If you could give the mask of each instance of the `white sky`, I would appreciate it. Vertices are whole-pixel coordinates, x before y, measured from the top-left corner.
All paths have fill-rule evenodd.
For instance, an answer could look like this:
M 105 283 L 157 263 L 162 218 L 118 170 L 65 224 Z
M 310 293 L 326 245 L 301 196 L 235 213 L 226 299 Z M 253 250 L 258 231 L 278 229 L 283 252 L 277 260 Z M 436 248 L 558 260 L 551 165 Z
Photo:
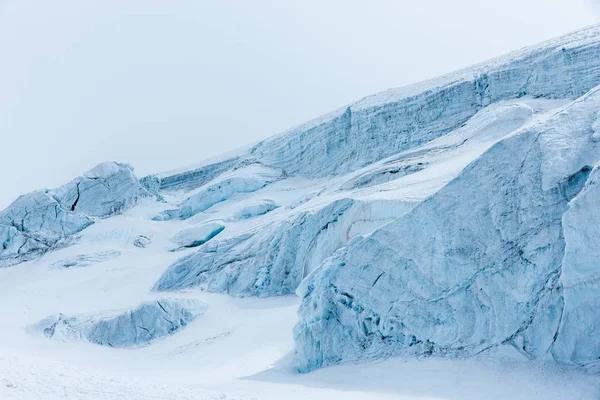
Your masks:
M 160 1 L 0 0 L 0 209 L 20 194 L 37 188 L 58 186 L 104 160 L 126 161 L 135 166 L 138 176 L 184 166 L 263 138 L 375 92 L 430 78 L 600 21 L 600 2 L 592 0 L 422 0 L 416 1 L 387 0 L 306 0 L 300 1 L 268 0 Z

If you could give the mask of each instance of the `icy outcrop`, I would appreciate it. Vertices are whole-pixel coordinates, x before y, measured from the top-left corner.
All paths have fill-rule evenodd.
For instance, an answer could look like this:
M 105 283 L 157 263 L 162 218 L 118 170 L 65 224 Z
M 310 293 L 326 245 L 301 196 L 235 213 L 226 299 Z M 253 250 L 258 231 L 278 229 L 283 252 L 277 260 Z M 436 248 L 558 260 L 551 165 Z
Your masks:
M 150 194 L 142 188 L 129 165 L 110 162 L 100 164 L 80 177 L 58 188 L 51 190 L 40 190 L 21 196 L 6 209 L 0 213 L 0 239 L 4 244 L 0 252 L 0 266 L 14 264 L 34 257 L 50 249 L 65 239 L 79 232 L 94 222 L 94 218 L 102 218 L 117 214 L 134 203 L 140 198 Z
M 566 246 L 560 281 L 562 288 L 562 299 L 563 307 L 560 313 L 560 325 L 552 351 L 552 355 L 557 361 L 584 364 L 598 362 L 600 355 L 600 338 L 596 333 L 600 331 L 600 179 L 600 172 L 598 163 L 591 173 L 585 187 L 569 205 L 568 211 L 564 214 L 563 223 Z
M 573 236 L 560 222 L 574 197 L 573 205 L 582 203 L 586 190 L 577 198 L 600 154 L 600 148 L 592 136 L 591 125 L 600 106 L 600 91 L 596 89 L 544 122 L 530 127 L 497 143 L 444 188 L 403 216 L 377 230 L 366 238 L 355 240 L 328 259 L 302 283 L 298 291 L 303 300 L 299 313 L 300 321 L 295 329 L 296 353 L 299 369 L 304 371 L 344 361 L 383 357 L 401 353 L 469 356 L 501 344 L 510 344 L 531 358 L 553 355 L 559 361 L 583 363 L 600 356 L 598 344 L 592 337 L 581 347 L 585 328 L 593 328 L 599 314 L 593 303 L 595 297 L 568 294 L 564 281 L 570 268 L 568 247 L 562 276 L 566 237 Z M 589 321 L 581 327 L 580 318 Z M 596 185 L 591 180 L 589 192 Z
M 483 107 L 498 101 L 526 96 L 550 98 L 577 98 L 600 83 L 600 29 L 596 26 L 570 35 L 512 53 L 508 55 L 434 80 L 384 92 L 361 100 L 349 106 L 260 143 L 251 150 L 250 156 L 273 168 L 284 170 L 291 175 L 298 174 L 310 177 L 320 177 L 350 172 L 406 149 L 412 148 L 444 135 L 458 127 Z
M 178 248 L 187 248 L 199 246 L 207 242 L 216 236 L 225 229 L 225 225 L 218 221 L 211 221 L 185 230 L 180 232 L 171 239 L 171 241 L 178 245 Z
M 257 165 L 251 165 L 246 167 L 228 172 L 195 191 L 187 198 L 179 208 L 165 211 L 153 218 L 155 220 L 187 219 L 199 213 L 207 210 L 213 206 L 229 199 L 237 194 L 251 193 L 256 191 L 279 179 L 280 175 L 277 171 Z
M 148 187 L 150 191 L 155 190 L 189 190 L 197 188 L 206 184 L 220 175 L 236 166 L 240 160 L 239 157 L 234 156 L 213 162 L 204 163 L 200 166 L 193 168 L 183 169 L 183 170 L 148 176 L 141 179 L 144 185 Z
M 272 200 L 265 199 L 254 203 L 245 205 L 242 209 L 235 213 L 234 219 L 247 219 L 263 215 L 274 210 L 280 206 Z
M 132 310 L 112 315 L 67 316 L 60 314 L 46 318 L 29 328 L 30 332 L 36 333 L 41 332 L 47 337 L 65 341 L 85 341 L 109 347 L 126 348 L 144 346 L 173 334 L 187 325 L 206 311 L 206 305 L 198 300 L 170 298 L 146 302 Z
M 26 260 L 42 254 L 49 249 L 49 245 L 33 239 L 19 231 L 15 226 L 0 225 L 0 241 L 1 245 L 0 250 L 0 267 L 16 263 L 22 260 Z
M 87 254 L 82 254 L 72 257 L 67 258 L 54 263 L 49 267 L 52 269 L 63 269 L 79 267 L 86 267 L 94 264 L 99 263 L 113 259 L 120 256 L 121 252 L 116 250 L 111 250 L 107 251 L 104 251 Z
M 169 267 L 153 288 L 159 291 L 175 290 L 193 287 L 199 287 L 209 291 L 228 293 L 237 296 L 268 296 L 288 294 L 294 291 L 303 277 L 315 268 L 326 258 L 348 242 L 354 236 L 371 231 L 410 209 L 411 205 L 400 202 L 360 202 L 350 199 L 341 199 L 316 210 L 301 211 L 286 220 L 278 221 L 234 237 L 221 240 L 212 240 L 200 248 L 198 252 L 182 258 Z

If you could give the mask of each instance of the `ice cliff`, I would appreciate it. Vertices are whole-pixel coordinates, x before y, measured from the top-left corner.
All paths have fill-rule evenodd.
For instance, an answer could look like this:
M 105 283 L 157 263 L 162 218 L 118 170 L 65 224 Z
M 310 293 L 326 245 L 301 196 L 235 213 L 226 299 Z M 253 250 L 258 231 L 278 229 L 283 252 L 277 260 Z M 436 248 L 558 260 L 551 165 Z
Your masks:
M 400 355 L 470 357 L 505 345 L 526 357 L 589 366 L 600 360 L 600 287 L 598 211 L 600 146 L 600 26 L 595 26 L 433 80 L 374 95 L 257 144 L 189 168 L 147 176 L 138 181 L 127 164 L 106 163 L 58 189 L 34 192 L 19 198 L 0 215 L 0 266 L 27 260 L 62 245 L 97 220 L 118 214 L 144 196 L 156 196 L 151 205 L 126 217 L 143 217 L 142 229 L 113 235 L 131 235 L 137 254 L 160 248 L 167 263 L 152 289 L 161 292 L 197 289 L 239 296 L 273 296 L 297 293 L 302 299 L 295 335 L 297 368 L 307 371 L 331 364 Z M 138 346 L 174 332 L 191 320 L 186 306 L 174 305 L 174 311 L 151 302 L 129 312 L 98 319 L 93 316 L 53 317 L 41 323 L 47 336 L 76 338 L 118 347 Z M 63 273 L 72 266 L 112 262 L 96 247 L 80 257 L 63 259 L 52 265 Z M 177 316 L 177 322 L 160 320 L 161 312 Z M 174 243 L 182 256 L 170 254 Z
M 599 359 L 600 340 L 590 332 L 599 321 L 596 284 L 598 265 L 593 256 L 598 240 L 593 234 L 597 224 L 592 197 L 596 190 L 597 170 L 592 170 L 600 155 L 592 126 L 600 109 L 600 89 L 594 89 L 546 121 L 525 129 L 499 142 L 466 168 L 457 178 L 411 211 L 368 236 L 354 241 L 327 260 L 303 282 L 298 292 L 303 299 L 295 332 L 299 368 L 304 371 L 345 361 L 387 356 L 400 353 L 472 356 L 497 345 L 510 344 L 530 358 L 551 357 L 558 361 L 584 364 Z

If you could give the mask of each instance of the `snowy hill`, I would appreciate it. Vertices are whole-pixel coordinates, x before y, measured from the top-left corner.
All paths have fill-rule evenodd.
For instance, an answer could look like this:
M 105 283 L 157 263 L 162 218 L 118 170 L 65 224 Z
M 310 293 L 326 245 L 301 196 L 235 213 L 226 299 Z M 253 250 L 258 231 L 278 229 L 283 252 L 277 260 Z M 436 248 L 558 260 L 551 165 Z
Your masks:
M 597 192 L 600 157 L 600 27 L 596 26 L 430 81 L 377 94 L 252 146 L 181 170 L 137 178 L 128 164 L 107 162 L 56 189 L 24 194 L 0 214 L 0 292 L 7 305 L 0 310 L 0 398 L 290 398 L 310 396 L 360 398 L 538 398 L 598 398 L 600 347 L 600 277 Z M 349 364 L 300 375 L 333 364 Z M 407 382 L 392 383 L 401 375 Z

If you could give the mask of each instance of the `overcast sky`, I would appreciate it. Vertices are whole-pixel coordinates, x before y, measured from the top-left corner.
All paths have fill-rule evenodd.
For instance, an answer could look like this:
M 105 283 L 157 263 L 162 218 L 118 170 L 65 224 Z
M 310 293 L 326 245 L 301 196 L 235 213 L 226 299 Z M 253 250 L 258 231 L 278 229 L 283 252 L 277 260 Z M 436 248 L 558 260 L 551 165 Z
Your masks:
M 104 160 L 131 162 L 139 176 L 185 166 L 276 133 L 372 93 L 430 78 L 600 21 L 598 2 L 591 0 L 506 0 L 493 2 L 477 0 L 363 0 L 304 0 L 124 1 L 0 0 L 0 209 L 23 192 L 62 184 Z

